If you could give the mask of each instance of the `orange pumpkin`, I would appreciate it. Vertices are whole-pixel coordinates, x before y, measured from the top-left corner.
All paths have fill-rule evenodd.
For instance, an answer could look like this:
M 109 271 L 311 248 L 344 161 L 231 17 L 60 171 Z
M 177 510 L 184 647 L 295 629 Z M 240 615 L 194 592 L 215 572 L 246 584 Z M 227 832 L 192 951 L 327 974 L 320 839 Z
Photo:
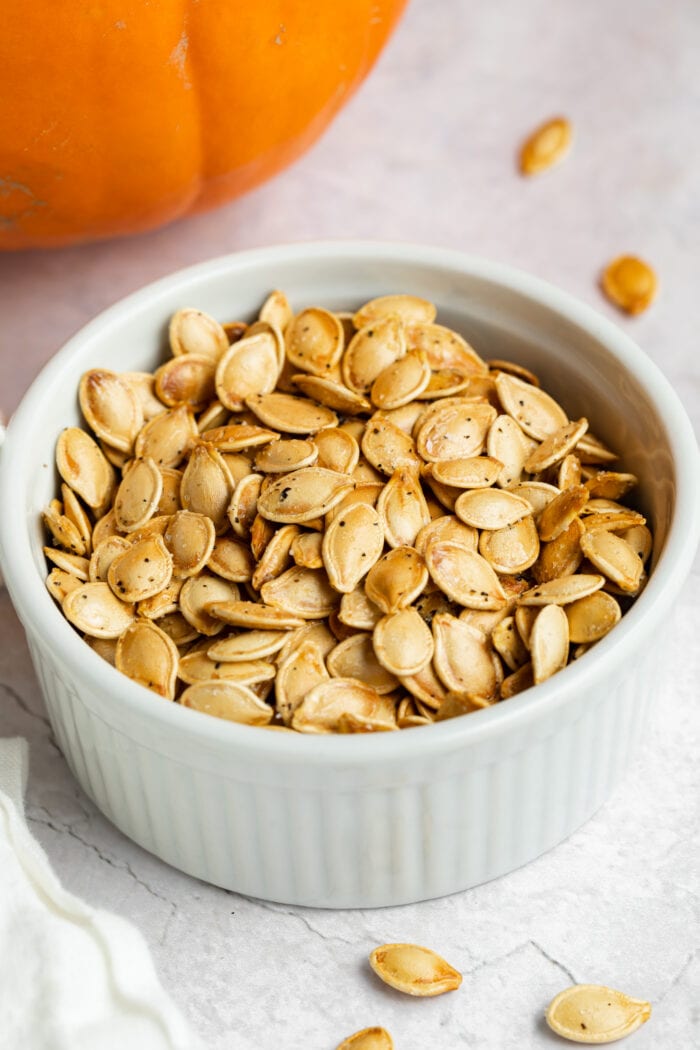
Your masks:
M 144 230 L 220 203 L 247 191 L 291 162 L 315 140 L 372 67 L 406 0 L 183 0 L 177 3 L 137 0 L 4 0 L 0 41 L 0 249 L 10 249 L 63 244 Z

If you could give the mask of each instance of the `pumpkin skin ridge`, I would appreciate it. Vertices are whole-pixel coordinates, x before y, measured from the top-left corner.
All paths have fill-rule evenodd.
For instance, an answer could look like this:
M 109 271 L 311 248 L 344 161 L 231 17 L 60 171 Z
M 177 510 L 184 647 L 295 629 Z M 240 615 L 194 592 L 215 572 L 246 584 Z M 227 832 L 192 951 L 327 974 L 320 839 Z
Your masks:
M 348 5 L 322 5 L 315 14 L 306 0 L 261 0 L 257 5 L 232 5 L 229 0 L 210 0 L 206 6 L 189 0 L 155 9 L 139 0 L 108 0 L 87 9 L 81 0 L 63 0 L 30 19 L 25 0 L 6 0 L 0 49 L 0 92 L 13 101 L 0 118 L 0 251 L 61 246 L 144 232 L 214 207 L 250 191 L 292 163 L 316 141 L 370 72 L 408 0 L 358 0 Z

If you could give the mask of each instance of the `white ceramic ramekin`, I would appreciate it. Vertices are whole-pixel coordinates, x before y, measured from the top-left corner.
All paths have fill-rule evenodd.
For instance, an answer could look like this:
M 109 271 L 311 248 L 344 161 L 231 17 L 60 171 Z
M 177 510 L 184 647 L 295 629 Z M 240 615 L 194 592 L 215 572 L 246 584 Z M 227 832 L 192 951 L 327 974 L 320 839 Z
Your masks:
M 699 532 L 699 458 L 692 429 L 676 396 L 660 372 L 626 336 L 591 310 L 539 280 L 481 260 L 440 249 L 367 243 L 324 243 L 273 248 L 232 255 L 175 274 L 138 292 L 99 316 L 70 341 L 35 380 L 10 425 L 0 467 L 0 549 L 6 582 L 25 629 L 55 735 L 78 781 L 107 817 L 129 837 L 182 871 L 232 890 L 280 902 L 332 907 L 393 905 L 448 894 L 513 870 L 564 839 L 601 805 L 622 773 L 646 725 L 663 626 L 691 564 Z M 76 391 L 81 372 L 97 365 L 120 370 L 153 368 L 163 347 L 168 316 L 180 306 L 195 305 L 224 320 L 250 316 L 273 287 L 284 288 L 298 307 L 314 302 L 342 309 L 391 290 L 417 293 L 438 303 L 440 320 L 462 331 L 484 357 L 511 357 L 530 365 L 574 417 L 586 414 L 595 433 L 624 454 L 624 465 L 641 477 L 641 503 L 655 531 L 654 568 L 646 590 L 614 631 L 588 654 L 544 684 L 489 709 L 423 729 L 373 736 L 307 737 L 230 724 L 161 700 L 116 672 L 89 649 L 67 623 L 45 589 L 40 512 L 55 491 L 54 446 L 60 429 L 79 420 Z

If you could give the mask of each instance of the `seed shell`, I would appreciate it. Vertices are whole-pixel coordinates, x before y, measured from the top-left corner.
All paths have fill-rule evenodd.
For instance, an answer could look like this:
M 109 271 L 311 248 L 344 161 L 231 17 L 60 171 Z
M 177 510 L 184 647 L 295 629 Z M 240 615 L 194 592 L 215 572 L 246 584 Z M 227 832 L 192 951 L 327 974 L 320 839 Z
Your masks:
M 58 439 L 56 449 L 56 463 L 61 479 L 90 507 L 99 513 L 107 506 L 111 498 L 115 482 L 114 470 L 92 438 L 83 429 L 70 427 L 63 430 Z
M 253 691 L 245 685 L 229 681 L 213 681 L 201 682 L 190 686 L 184 691 L 180 699 L 182 705 L 203 713 L 227 720 L 248 725 L 265 726 L 272 720 L 273 709 L 257 697 Z
M 530 651 L 535 685 L 542 682 L 565 666 L 569 655 L 569 632 L 567 614 L 558 604 L 544 605 L 535 620 L 530 635 Z
M 115 668 L 133 680 L 169 700 L 174 700 L 177 669 L 179 657 L 177 648 L 171 638 L 156 625 L 148 620 L 136 620 L 123 633 L 118 640 L 115 653 Z
M 193 449 L 183 475 L 180 492 L 181 503 L 184 509 L 209 517 L 212 521 L 217 535 L 228 528 L 227 511 L 234 492 L 234 483 L 221 455 L 217 450 L 202 443 Z
M 546 1019 L 550 1028 L 559 1035 L 574 1042 L 600 1045 L 609 1043 L 630 1035 L 650 1019 L 652 1008 L 648 1001 L 631 998 L 623 993 L 603 986 L 593 985 L 574 985 L 559 993 L 550 1003 L 546 1012 Z
M 79 631 L 92 637 L 106 639 L 117 638 L 127 629 L 134 619 L 133 604 L 119 600 L 114 594 L 106 582 L 87 582 L 73 589 L 66 595 L 62 606 L 64 615 Z
M 413 547 L 399 547 L 391 550 L 380 558 L 370 570 L 365 581 L 365 591 L 368 598 L 386 614 L 392 614 L 410 605 L 424 589 L 428 581 L 428 571 L 424 560 Z
M 369 958 L 370 965 L 376 974 L 386 983 L 397 990 L 413 996 L 433 996 L 457 989 L 461 985 L 462 975 L 435 952 L 426 948 L 410 944 L 386 944 L 373 950 Z
M 584 417 L 577 421 L 566 424 L 546 437 L 538 447 L 527 458 L 524 465 L 525 470 L 530 473 L 538 473 L 559 462 L 575 448 L 578 442 L 588 429 L 588 421 Z
M 371 1027 L 359 1031 L 348 1037 L 338 1046 L 336 1050 L 394 1050 L 394 1043 L 388 1031 L 381 1027 Z
M 180 610 L 187 621 L 201 634 L 211 636 L 218 634 L 223 628 L 223 621 L 214 610 L 220 606 L 238 602 L 239 590 L 236 584 L 202 571 L 198 576 L 186 579 L 180 594 Z
M 208 355 L 184 354 L 173 358 L 158 369 L 155 374 L 155 391 L 159 399 L 170 408 L 183 404 L 196 412 L 206 408 L 215 397 L 215 363 Z
M 248 334 L 228 348 L 218 361 L 215 374 L 215 384 L 216 396 L 224 406 L 235 412 L 242 410 L 247 399 L 254 395 L 266 395 L 274 389 L 280 369 L 275 338 L 268 332 L 260 332 L 252 336 Z
M 160 535 L 145 537 L 132 543 L 129 548 L 114 558 L 110 564 L 107 576 L 108 583 L 115 595 L 125 602 L 138 602 L 157 594 L 167 586 L 171 579 L 173 568 L 172 558 Z
M 163 536 L 164 542 L 172 557 L 173 575 L 179 578 L 185 578 L 197 575 L 204 567 L 211 555 L 215 541 L 215 531 L 213 521 L 206 515 L 182 509 L 171 517 Z
M 520 157 L 520 169 L 522 174 L 527 175 L 538 174 L 562 162 L 570 151 L 572 140 L 572 129 L 568 120 L 563 117 L 557 117 L 549 120 L 537 128 L 527 139 L 521 148 Z
M 294 384 L 306 395 L 321 404 L 345 415 L 355 415 L 361 412 L 367 412 L 371 410 L 371 404 L 366 398 L 335 380 L 325 377 L 294 374 L 292 378 Z
M 656 297 L 657 289 L 657 278 L 652 268 L 644 261 L 634 256 L 620 256 L 608 264 L 602 276 L 601 282 L 602 288 L 608 299 L 622 310 L 632 315 L 636 315 L 648 308 Z
M 419 470 L 422 462 L 417 454 L 412 438 L 387 419 L 375 414 L 367 424 L 361 444 L 362 452 L 371 465 L 379 472 L 388 476 L 401 467 L 412 467 Z
M 306 694 L 294 712 L 291 721 L 292 728 L 304 733 L 325 734 L 338 730 L 342 716 L 348 715 L 371 718 L 381 709 L 382 698 L 373 688 L 358 680 L 350 678 L 332 678 L 316 685 Z
M 385 616 L 377 623 L 372 636 L 372 642 L 377 659 L 381 666 L 393 676 L 407 676 L 418 675 L 432 660 L 434 648 L 433 638 L 430 629 L 415 608 L 405 608 L 395 613 Z
M 448 690 L 472 701 L 490 702 L 496 698 L 501 677 L 498 672 L 488 641 L 482 632 L 456 617 L 443 613 L 437 613 L 433 619 L 432 626 L 435 645 L 434 665 L 439 678 Z
M 141 459 L 132 459 L 126 469 L 121 482 L 117 490 L 114 501 L 115 523 L 118 529 L 125 533 L 134 532 L 143 527 L 154 514 L 160 501 L 163 488 L 163 477 L 156 463 L 151 458 Z
M 337 424 L 337 416 L 333 411 L 310 400 L 284 393 L 265 393 L 246 398 L 246 406 L 267 426 L 284 433 L 307 435 Z
M 556 401 L 541 389 L 505 373 L 500 373 L 496 379 L 496 386 L 500 400 L 505 410 L 519 425 L 527 435 L 541 441 L 568 423 L 566 415 Z
M 496 573 L 482 556 L 450 540 L 438 540 L 428 544 L 425 555 L 426 564 L 431 577 L 440 589 L 452 600 L 468 608 L 483 609 L 500 609 L 507 603 L 506 595 Z
M 314 465 L 318 457 L 318 449 L 312 441 L 304 439 L 287 439 L 268 444 L 255 456 L 254 467 L 256 471 L 269 474 L 286 473 L 305 467 Z
M 539 606 L 551 604 L 565 605 L 591 594 L 600 589 L 605 582 L 605 578 L 600 575 L 579 573 L 574 575 L 567 575 L 545 582 L 527 590 L 519 597 L 519 604 L 527 606 Z
M 258 512 L 266 519 L 282 523 L 304 523 L 323 515 L 331 509 L 353 489 L 355 483 L 346 476 L 323 468 L 309 467 L 297 470 L 276 479 L 262 492 L 257 502 Z
M 144 423 L 144 415 L 141 403 L 128 379 L 111 371 L 103 369 L 93 369 L 83 374 L 79 386 L 79 399 L 81 410 L 91 429 L 111 447 L 126 453 L 132 450 L 135 438 Z
M 413 295 L 403 294 L 392 294 L 375 298 L 365 303 L 353 316 L 353 323 L 357 329 L 383 318 L 396 316 L 406 323 L 430 324 L 434 321 L 437 311 L 433 303 Z
M 424 351 L 411 351 L 382 370 L 374 381 L 371 388 L 371 401 L 377 408 L 386 410 L 398 408 L 411 402 L 425 390 L 431 378 L 431 369 Z
M 307 695 L 318 685 L 329 680 L 330 676 L 325 664 L 323 654 L 314 640 L 308 637 L 301 636 L 296 644 L 279 664 L 275 684 L 277 710 L 285 725 L 291 725 L 293 714 Z
M 213 318 L 202 311 L 191 308 L 183 308 L 174 313 L 169 326 L 169 340 L 173 355 L 192 353 L 203 355 L 217 361 L 228 348 L 229 340 L 222 326 Z
M 643 563 L 631 546 L 622 538 L 605 529 L 596 529 L 585 532 L 580 541 L 582 551 L 595 567 L 625 592 L 635 593 L 639 587 L 643 569 Z
M 382 490 L 377 503 L 377 510 L 386 542 L 392 547 L 413 546 L 421 529 L 431 522 L 430 514 L 419 479 L 417 471 L 404 467 L 396 470 Z
M 340 599 L 338 594 L 332 587 L 324 570 L 314 570 L 295 565 L 280 575 L 262 585 L 260 592 L 264 604 L 307 619 L 318 619 L 326 617 L 339 605 Z
M 392 692 L 397 688 L 398 684 L 395 676 L 375 654 L 372 635 L 361 631 L 338 643 L 326 657 L 326 665 L 332 677 L 355 678 L 374 688 L 380 695 Z
M 360 581 L 373 567 L 381 555 L 384 544 L 384 535 L 379 514 L 373 507 L 364 503 L 358 503 L 337 515 L 327 528 L 322 543 L 322 557 L 331 585 L 342 594 L 348 594 L 356 588 Z
M 290 363 L 298 369 L 321 377 L 333 374 L 340 360 L 344 347 L 344 336 L 342 324 L 336 315 L 327 310 L 317 307 L 310 307 L 302 311 L 288 323 L 285 333 L 286 354 Z
M 198 433 L 193 414 L 185 405 L 172 409 L 168 409 L 147 422 L 138 434 L 134 446 L 134 454 L 141 459 L 149 457 L 161 468 L 174 468 L 178 466 L 193 447 L 198 437 Z
M 505 490 L 493 489 L 474 489 L 462 493 L 456 501 L 455 510 L 456 516 L 466 524 L 478 529 L 487 530 L 502 529 L 531 514 L 531 507 L 528 501 Z

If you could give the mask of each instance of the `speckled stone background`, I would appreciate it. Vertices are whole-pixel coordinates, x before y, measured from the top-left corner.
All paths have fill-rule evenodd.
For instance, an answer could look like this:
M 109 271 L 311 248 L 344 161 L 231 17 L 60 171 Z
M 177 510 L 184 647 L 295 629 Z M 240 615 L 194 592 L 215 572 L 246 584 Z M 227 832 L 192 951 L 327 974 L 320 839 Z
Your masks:
M 113 300 L 178 267 L 242 247 L 331 236 L 373 237 L 449 245 L 510 263 L 549 279 L 618 321 L 659 365 L 675 386 L 697 428 L 700 421 L 700 266 L 700 10 L 695 0 L 613 0 L 583 4 L 570 0 L 414 1 L 373 75 L 316 148 L 277 180 L 229 207 L 139 238 L 62 251 L 0 257 L 0 404 L 10 412 L 42 364 L 71 333 Z M 468 1048 L 514 1050 L 562 1045 L 542 1024 L 543 1006 L 571 981 L 608 983 L 653 1001 L 654 1017 L 628 1044 L 636 1050 L 696 1050 L 700 1043 L 700 744 L 698 619 L 700 570 L 697 561 L 657 657 L 667 673 L 647 739 L 626 779 L 595 818 L 549 855 L 494 883 L 440 901 L 374 912 L 317 912 L 252 901 L 209 887 L 168 868 L 121 836 L 79 791 L 51 738 L 21 630 L 5 594 L 0 595 L 0 735 L 24 734 L 32 744 L 28 810 L 33 829 L 71 891 L 134 921 L 147 937 L 163 980 L 212 1050 L 331 1050 L 345 1035 L 368 1024 L 386 1024 L 399 1050 Z M 434 1000 L 411 1001 L 377 984 L 365 961 L 374 944 L 398 939 L 432 945 L 465 973 L 460 992 Z M 596 289 L 599 270 L 611 256 L 629 251 L 644 255 L 660 274 L 661 292 L 653 309 L 636 320 L 619 316 Z M 517 143 L 536 123 L 561 112 L 575 123 L 576 145 L 567 164 L 535 180 L 521 180 L 514 166 Z

